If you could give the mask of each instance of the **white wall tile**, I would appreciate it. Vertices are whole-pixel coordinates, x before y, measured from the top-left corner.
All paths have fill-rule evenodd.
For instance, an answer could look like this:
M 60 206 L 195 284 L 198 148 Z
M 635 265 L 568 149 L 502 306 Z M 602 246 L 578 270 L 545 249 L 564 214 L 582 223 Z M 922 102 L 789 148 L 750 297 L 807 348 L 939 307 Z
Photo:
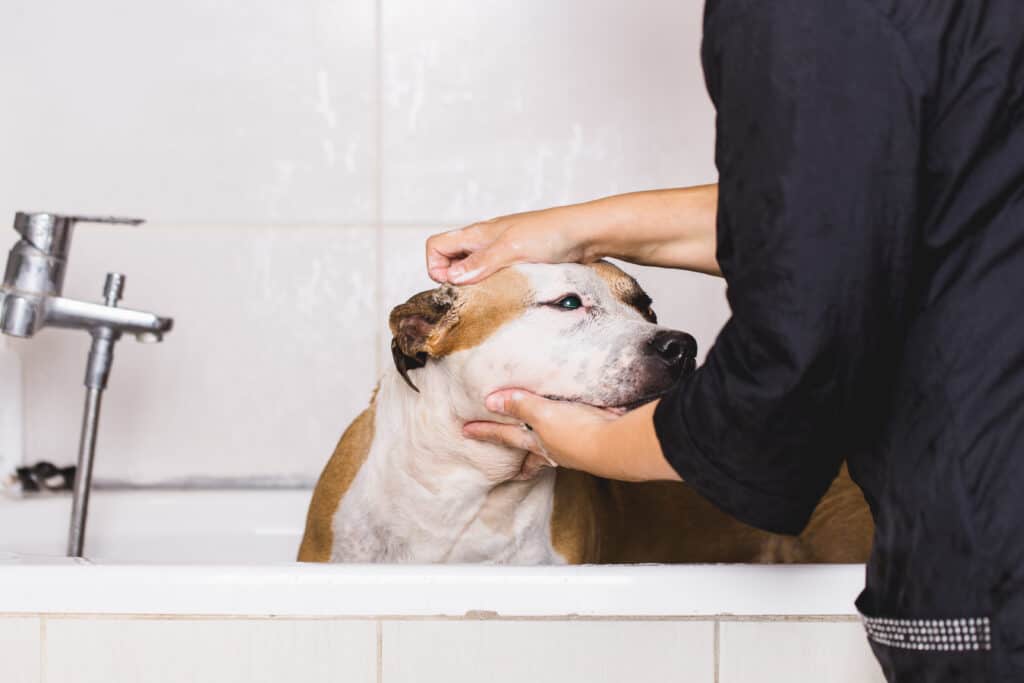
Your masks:
M 305 683 L 369 683 L 376 680 L 376 624 L 370 621 L 211 620 L 84 619 L 49 619 L 47 625 L 47 675 L 44 683 L 102 683 L 136 681 L 176 683 L 245 683 L 295 681 Z
M 376 213 L 376 25 L 374 0 L 254 0 L 141 3 L 128 0 L 37 0 L 2 4 L 0 14 L 6 37 L 0 44 L 0 86 L 7 103 L 0 111 L 0 221 L 6 222 L 17 209 L 138 214 L 154 220 L 207 224 L 267 222 L 360 224 Z
M 572 2 L 480 0 L 382 0 L 382 210 L 385 222 L 457 223 L 626 191 L 713 181 L 713 110 L 705 89 L 699 58 L 703 1 L 603 0 Z
M 128 337 L 117 345 L 111 378 L 102 411 L 95 476 L 149 482 L 188 476 L 317 477 L 345 426 L 366 405 L 375 380 L 375 233 L 370 228 L 104 228 L 80 226 L 75 238 L 64 295 L 91 300 L 100 298 L 105 271 L 115 269 L 128 275 L 123 305 L 175 317 L 175 328 L 160 345 L 143 345 Z M 44 330 L 34 338 L 17 344 L 24 357 L 27 459 L 68 463 L 75 458 L 84 391 L 82 381 L 90 337 L 80 331 Z
M 0 678 L 6 683 L 40 683 L 40 620 L 35 617 L 0 617 Z
M 867 642 L 862 624 L 855 622 L 723 622 L 720 627 L 720 683 L 791 683 L 795 681 L 814 681 L 818 683 L 884 683 L 884 678 Z
M 400 683 L 420 681 L 519 683 L 524 681 L 562 683 L 586 682 L 591 683 L 628 681 L 638 683 L 685 680 L 692 683 L 710 683 L 713 678 L 713 624 L 709 622 L 677 622 L 663 621 L 641 622 L 502 622 L 480 621 L 442 622 L 417 621 L 413 622 L 385 622 L 383 634 L 383 683 Z

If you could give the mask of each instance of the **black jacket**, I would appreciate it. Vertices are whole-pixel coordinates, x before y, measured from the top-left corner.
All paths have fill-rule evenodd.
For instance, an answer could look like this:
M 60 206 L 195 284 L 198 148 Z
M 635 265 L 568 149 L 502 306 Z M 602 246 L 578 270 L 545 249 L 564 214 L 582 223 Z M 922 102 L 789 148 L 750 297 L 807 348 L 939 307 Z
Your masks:
M 717 252 L 733 313 L 701 368 L 660 403 L 654 421 L 665 454 L 684 479 L 726 511 L 755 526 L 784 533 L 799 533 L 845 457 L 872 508 L 878 526 L 865 590 L 858 601 L 874 648 L 891 680 L 1024 681 L 1024 0 L 708 0 L 702 53 L 707 85 L 718 112 L 716 158 L 720 174 Z

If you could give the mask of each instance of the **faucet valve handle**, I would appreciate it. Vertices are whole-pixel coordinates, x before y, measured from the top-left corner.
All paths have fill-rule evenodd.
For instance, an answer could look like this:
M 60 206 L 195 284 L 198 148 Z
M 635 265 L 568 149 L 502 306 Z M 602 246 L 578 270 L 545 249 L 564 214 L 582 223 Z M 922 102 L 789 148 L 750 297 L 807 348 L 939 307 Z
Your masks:
M 116 307 L 121 298 L 122 298 L 125 280 L 125 275 L 118 273 L 107 273 L 104 288 L 104 297 L 106 306 Z
M 116 224 L 123 225 L 135 226 L 145 223 L 144 219 L 124 217 L 104 216 L 68 215 L 43 212 L 19 212 L 15 214 L 14 229 L 28 239 L 38 236 L 50 236 L 56 233 L 67 233 L 77 223 Z
M 89 223 L 112 224 L 135 226 L 142 224 L 145 219 L 106 216 L 65 215 L 43 212 L 16 212 L 13 229 L 22 236 L 22 244 L 29 248 L 38 250 L 47 256 L 65 260 L 70 247 L 71 236 L 74 226 L 79 223 Z

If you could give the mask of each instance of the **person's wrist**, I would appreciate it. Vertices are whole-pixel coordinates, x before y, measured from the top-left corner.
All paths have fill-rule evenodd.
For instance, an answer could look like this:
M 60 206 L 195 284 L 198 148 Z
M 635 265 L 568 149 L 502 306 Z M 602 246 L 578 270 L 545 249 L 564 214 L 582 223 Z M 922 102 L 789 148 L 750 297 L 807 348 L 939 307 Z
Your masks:
M 622 237 L 632 235 L 637 221 L 636 208 L 631 200 L 632 196 L 627 194 L 607 197 L 589 202 L 584 205 L 589 212 L 589 224 L 586 247 L 587 261 L 591 262 L 607 257 L 629 259 L 628 246 Z
M 645 479 L 644 472 L 638 469 L 630 444 L 633 440 L 632 430 L 621 417 L 593 427 L 588 432 L 585 438 L 584 460 L 592 467 L 592 473 L 605 478 L 622 481 L 641 481 Z
M 570 242 L 575 245 L 578 251 L 578 261 L 585 263 L 591 263 L 606 257 L 617 257 L 615 243 L 621 240 L 621 229 L 628 225 L 627 208 L 623 204 L 622 197 L 607 197 L 561 208 L 567 212 L 564 224 Z
M 591 202 L 558 207 L 552 210 L 559 230 L 563 233 L 567 247 L 567 256 L 569 260 L 588 263 L 598 260 L 604 256 L 600 251 L 600 227 L 603 217 L 599 211 L 595 211 Z

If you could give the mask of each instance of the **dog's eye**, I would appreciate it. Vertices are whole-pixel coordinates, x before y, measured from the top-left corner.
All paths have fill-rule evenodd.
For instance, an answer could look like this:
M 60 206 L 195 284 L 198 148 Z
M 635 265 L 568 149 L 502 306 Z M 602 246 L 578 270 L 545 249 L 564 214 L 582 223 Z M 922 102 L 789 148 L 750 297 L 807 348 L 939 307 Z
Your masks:
M 563 297 L 553 303 L 554 306 L 566 310 L 575 310 L 581 308 L 583 305 L 581 298 L 577 295 L 571 294 Z

